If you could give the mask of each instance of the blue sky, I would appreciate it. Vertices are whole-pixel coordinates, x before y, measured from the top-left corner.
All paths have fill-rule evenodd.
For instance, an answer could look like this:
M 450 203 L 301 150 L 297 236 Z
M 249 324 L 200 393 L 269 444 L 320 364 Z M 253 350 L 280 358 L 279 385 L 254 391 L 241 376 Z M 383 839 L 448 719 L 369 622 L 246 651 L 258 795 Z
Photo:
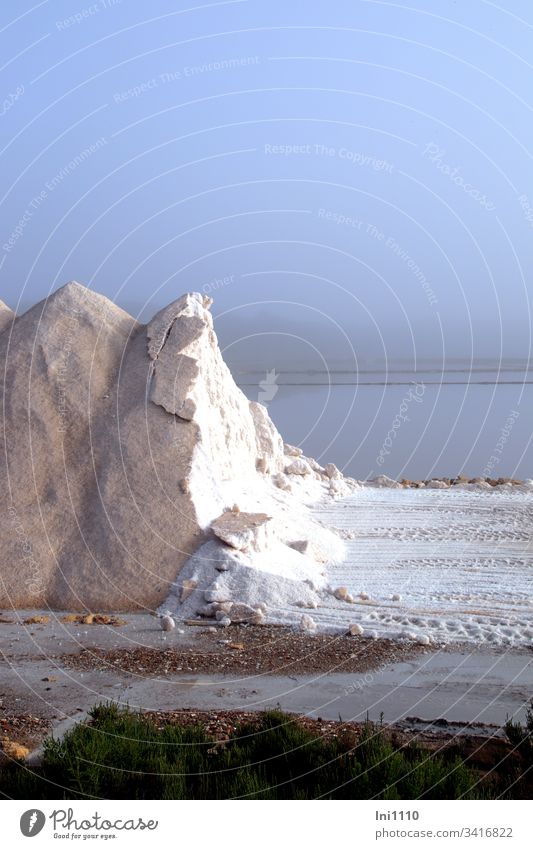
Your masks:
M 317 345 L 333 364 L 350 360 L 354 349 L 363 358 L 529 357 L 533 240 L 532 63 L 533 10 L 528 2 L 414 0 L 410 3 L 360 1 L 311 4 L 248 1 L 212 3 L 71 2 L 8 0 L 0 9 L 2 55 L 0 297 L 12 307 L 34 303 L 70 279 L 79 279 L 144 318 L 186 290 L 211 292 L 220 333 L 236 358 L 248 356 L 247 343 L 233 340 L 262 333 L 280 351 L 290 337 L 292 357 L 304 359 Z

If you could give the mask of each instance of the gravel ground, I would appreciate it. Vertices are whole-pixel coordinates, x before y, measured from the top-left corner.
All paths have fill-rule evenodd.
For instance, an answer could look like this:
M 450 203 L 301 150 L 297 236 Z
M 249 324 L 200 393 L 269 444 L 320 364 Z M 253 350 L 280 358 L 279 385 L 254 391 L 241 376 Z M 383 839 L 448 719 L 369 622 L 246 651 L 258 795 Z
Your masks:
M 20 704 L 2 695 L 0 699 L 0 766 L 6 759 L 8 760 L 14 755 L 24 755 L 39 746 L 49 732 L 52 724 L 50 720 L 25 712 L 20 714 Z
M 423 647 L 410 643 L 403 644 L 387 640 L 374 640 L 357 637 L 322 634 L 310 636 L 296 633 L 289 629 L 268 626 L 256 627 L 233 626 L 223 631 L 198 633 L 194 646 L 155 649 L 146 647 L 107 650 L 98 648 L 84 648 L 77 654 L 66 654 L 59 659 L 65 666 L 79 670 L 118 670 L 144 676 L 159 676 L 180 673 L 205 674 L 231 674 L 254 675 L 260 674 L 293 675 L 313 674 L 319 672 L 364 672 L 375 669 L 384 664 L 408 659 L 427 652 Z

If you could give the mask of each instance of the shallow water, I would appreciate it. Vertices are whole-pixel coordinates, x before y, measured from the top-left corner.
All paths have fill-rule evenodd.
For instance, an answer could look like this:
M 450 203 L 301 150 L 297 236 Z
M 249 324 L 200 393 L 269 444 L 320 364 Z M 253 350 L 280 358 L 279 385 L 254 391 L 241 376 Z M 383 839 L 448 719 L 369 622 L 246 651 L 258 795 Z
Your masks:
M 259 382 L 265 380 L 265 374 L 235 375 L 248 398 L 264 402 L 286 442 L 302 446 L 305 454 L 324 462 L 333 461 L 348 474 L 359 479 L 369 479 L 382 472 L 394 478 L 426 479 L 433 476 L 452 476 L 462 471 L 470 476 L 533 478 L 532 422 L 533 418 L 533 386 L 523 372 L 458 372 L 416 374 L 372 372 L 363 374 L 335 373 L 330 380 L 327 375 L 282 373 L 260 387 Z

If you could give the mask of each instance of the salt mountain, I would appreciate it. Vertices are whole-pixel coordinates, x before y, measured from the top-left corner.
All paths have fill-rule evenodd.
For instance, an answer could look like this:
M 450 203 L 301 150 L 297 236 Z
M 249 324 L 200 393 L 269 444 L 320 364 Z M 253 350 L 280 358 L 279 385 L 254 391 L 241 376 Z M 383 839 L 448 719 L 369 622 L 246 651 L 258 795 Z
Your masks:
M 296 491 L 328 488 L 334 495 L 347 486 L 333 467 L 328 473 L 283 442 L 263 406 L 245 399 L 222 360 L 209 311 L 211 300 L 199 294 L 186 294 L 157 314 L 145 327 L 106 298 L 73 281 L 18 318 L 0 301 L 0 364 L 3 377 L 0 483 L 4 504 L 0 514 L 0 604 L 4 607 L 46 607 L 61 609 L 154 610 L 164 603 L 197 613 L 199 603 L 207 616 L 231 594 L 235 602 L 250 602 L 282 591 L 287 603 L 311 607 L 321 579 L 320 563 L 342 555 L 340 539 L 318 524 L 314 525 Z

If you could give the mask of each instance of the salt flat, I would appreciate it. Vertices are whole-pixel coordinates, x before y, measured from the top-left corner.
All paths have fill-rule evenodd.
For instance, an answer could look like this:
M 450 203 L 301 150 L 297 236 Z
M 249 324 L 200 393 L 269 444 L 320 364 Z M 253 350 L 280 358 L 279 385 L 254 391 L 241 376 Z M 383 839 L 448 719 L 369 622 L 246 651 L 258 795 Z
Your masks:
M 365 487 L 349 497 L 320 504 L 314 511 L 315 517 L 339 530 L 346 539 L 347 556 L 342 564 L 328 567 L 328 579 L 332 586 L 345 585 L 356 597 L 356 605 L 348 605 L 326 598 L 312 616 L 320 627 L 337 626 L 348 619 L 378 636 L 428 638 L 439 643 L 463 642 L 507 646 L 533 646 L 533 494 L 520 487 L 488 492 L 454 487 L 442 490 L 416 489 L 380 489 Z M 369 596 L 368 600 L 360 599 L 360 592 Z

